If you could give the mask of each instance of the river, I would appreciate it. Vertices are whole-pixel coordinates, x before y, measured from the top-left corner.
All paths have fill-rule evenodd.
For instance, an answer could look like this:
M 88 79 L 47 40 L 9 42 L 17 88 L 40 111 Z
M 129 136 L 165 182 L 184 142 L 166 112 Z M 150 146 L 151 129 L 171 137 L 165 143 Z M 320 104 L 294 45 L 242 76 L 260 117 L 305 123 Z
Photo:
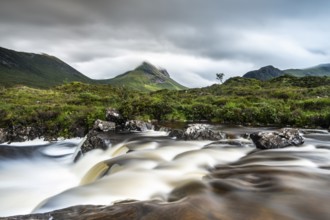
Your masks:
M 8 145 L 0 145 L 0 217 L 45 212 L 77 205 L 109 205 L 126 200 L 153 201 L 161 207 L 182 206 L 196 203 L 196 212 L 207 215 L 204 219 L 330 219 L 330 133 L 324 130 L 302 130 L 305 140 L 303 146 L 261 151 L 255 149 L 254 143 L 244 138 L 246 133 L 263 130 L 272 130 L 268 128 L 224 127 L 215 127 L 227 133 L 230 139 L 215 142 L 209 141 L 180 141 L 169 138 L 165 132 L 148 132 L 123 136 L 121 142 L 114 144 L 107 151 L 97 150 L 90 151 L 76 163 L 72 161 L 83 139 L 71 139 L 51 143 L 34 141 L 23 143 L 12 143 Z

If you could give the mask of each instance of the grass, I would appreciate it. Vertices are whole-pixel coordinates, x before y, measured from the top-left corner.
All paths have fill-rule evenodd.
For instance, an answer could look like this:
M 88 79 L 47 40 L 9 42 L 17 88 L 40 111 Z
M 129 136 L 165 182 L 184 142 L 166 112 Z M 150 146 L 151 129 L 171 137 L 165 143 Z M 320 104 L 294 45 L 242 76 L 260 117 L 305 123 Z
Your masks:
M 283 76 L 267 82 L 261 82 L 253 79 L 233 78 L 220 85 L 213 85 L 205 88 L 176 91 L 164 90 L 149 92 L 141 92 L 108 85 L 94 85 L 77 82 L 69 83 L 49 89 L 39 89 L 22 86 L 8 88 L 0 87 L 0 127 L 23 126 L 33 126 L 38 128 L 47 135 L 68 137 L 86 133 L 96 119 L 105 119 L 105 108 L 110 107 L 119 109 L 125 117 L 132 119 L 167 121 L 205 121 L 230 124 L 290 126 L 330 128 L 330 83 L 329 78 L 322 78 L 322 84 L 319 79 L 303 78 L 298 78 L 290 76 Z

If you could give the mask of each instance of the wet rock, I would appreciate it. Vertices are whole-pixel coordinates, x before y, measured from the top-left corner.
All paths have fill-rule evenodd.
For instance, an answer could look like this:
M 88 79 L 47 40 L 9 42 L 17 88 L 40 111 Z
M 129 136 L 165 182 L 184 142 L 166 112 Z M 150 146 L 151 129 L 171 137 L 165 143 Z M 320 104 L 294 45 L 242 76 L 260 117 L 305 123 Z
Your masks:
M 175 138 L 180 139 L 184 139 L 184 130 L 178 129 L 174 129 L 169 131 L 169 136 Z
M 96 149 L 100 149 L 104 150 L 108 149 L 111 145 L 112 141 L 112 137 L 116 134 L 131 132 L 136 131 L 141 132 L 153 129 L 153 125 L 150 123 L 137 120 L 129 120 L 122 124 L 118 127 L 118 123 L 107 121 L 103 121 L 98 119 L 94 123 L 93 127 L 88 133 L 85 141 L 81 147 L 81 153 L 83 154 L 89 151 Z M 108 115 L 114 114 L 116 113 L 112 112 Z M 75 161 L 78 159 L 76 157 Z
M 103 121 L 98 119 L 94 122 L 93 128 L 88 132 L 88 133 L 85 141 L 81 147 L 81 151 L 83 154 L 89 151 L 96 149 L 100 149 L 104 150 L 108 149 L 108 148 L 111 143 L 110 137 L 111 135 L 115 130 L 116 126 L 114 122 Z
M 81 151 L 83 154 L 87 152 L 95 149 L 99 149 L 106 150 L 110 145 L 111 144 L 110 135 L 106 133 L 97 131 L 95 130 L 91 130 L 87 135 L 87 137 L 85 141 L 81 147 Z
M 95 130 L 104 132 L 113 131 L 116 129 L 116 124 L 113 122 L 105 121 L 98 119 L 94 122 L 93 129 Z
M 177 139 L 190 140 L 220 140 L 225 138 L 226 134 L 220 131 L 212 130 L 210 126 L 205 124 L 190 124 L 186 129 L 182 130 L 176 129 L 171 131 L 169 134 L 170 137 L 176 137 Z
M 271 132 L 263 132 L 251 133 L 250 137 L 258 149 L 271 149 L 282 148 L 292 146 L 298 146 L 303 144 L 304 143 L 304 139 L 300 134 L 298 129 L 285 128 L 281 129 L 282 130 Z
M 116 203 L 116 204 L 108 206 L 94 205 L 87 205 L 75 206 L 63 209 L 45 213 L 24 215 L 18 216 L 7 217 L 6 220 L 30 220 L 34 219 L 43 220 L 47 220 L 51 219 L 56 220 L 68 219 L 73 220 L 141 220 L 139 219 L 148 220 L 153 220 L 157 219 L 164 220 L 174 220 L 172 219 L 188 220 L 223 219 L 222 215 L 218 218 L 216 217 L 216 211 L 215 209 L 216 205 L 212 205 L 211 200 L 208 200 L 207 197 L 194 197 L 192 198 L 188 198 L 188 201 L 178 203 L 160 204 L 159 201 L 149 201 L 141 202 L 137 201 Z
M 88 132 L 88 127 L 84 125 L 74 125 L 73 123 L 72 127 L 71 125 L 69 130 L 73 135 L 75 137 L 84 137 Z
M 5 132 L 7 139 L 8 142 L 22 142 L 35 139 L 36 138 L 39 136 L 36 128 L 32 127 L 20 126 L 14 126 L 6 130 L 5 131 Z
M 2 128 L 0 128 L 0 144 L 3 143 L 8 142 L 8 136 L 7 138 L 8 133 L 7 133 L 6 129 Z
M 112 143 L 111 138 L 114 134 L 130 132 L 137 131 L 141 132 L 153 129 L 153 125 L 150 123 L 137 120 L 126 120 L 116 109 L 112 108 L 108 108 L 106 111 L 106 121 L 98 119 L 94 122 L 93 128 L 89 131 L 84 142 L 81 147 L 81 153 L 83 154 L 89 151 L 96 149 L 100 149 L 107 150 Z M 80 158 L 78 156 L 75 161 Z M 81 155 L 80 153 L 77 155 Z
M 122 130 L 127 131 L 142 131 L 153 130 L 154 127 L 151 123 L 137 120 L 129 120 L 125 122 L 124 129 Z

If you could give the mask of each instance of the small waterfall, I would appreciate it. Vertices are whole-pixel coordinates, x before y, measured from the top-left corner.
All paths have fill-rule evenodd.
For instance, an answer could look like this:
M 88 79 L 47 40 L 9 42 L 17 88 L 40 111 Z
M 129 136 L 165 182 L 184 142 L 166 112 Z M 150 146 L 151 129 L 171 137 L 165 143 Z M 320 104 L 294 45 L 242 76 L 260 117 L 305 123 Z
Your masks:
M 44 145 L 33 148 L 42 153 L 23 158 L 9 158 L 0 161 L 0 174 L 2 178 L 0 182 L 0 216 L 27 214 L 33 212 L 45 212 L 77 205 L 110 205 L 119 201 L 132 200 L 145 201 L 154 200 L 168 204 L 184 205 L 184 201 L 192 202 L 198 198 L 205 202 L 209 211 L 220 212 L 229 216 L 234 215 L 231 204 L 236 204 L 238 210 L 250 217 L 250 211 L 243 208 L 248 204 L 253 203 L 256 210 L 265 210 L 266 216 L 290 216 L 295 220 L 303 211 L 302 197 L 312 198 L 316 201 L 330 202 L 329 186 L 330 148 L 330 134 L 326 132 L 321 134 L 305 134 L 306 142 L 302 147 L 293 147 L 263 151 L 256 151 L 253 145 L 249 140 L 240 138 L 216 142 L 206 141 L 180 141 L 162 137 L 155 133 L 151 133 L 146 136 L 130 136 L 124 141 L 113 146 L 105 151 L 99 149 L 88 152 L 75 163 L 71 161 L 77 154 L 83 141 L 72 143 L 67 141 Z M 319 213 L 328 212 L 320 206 Z

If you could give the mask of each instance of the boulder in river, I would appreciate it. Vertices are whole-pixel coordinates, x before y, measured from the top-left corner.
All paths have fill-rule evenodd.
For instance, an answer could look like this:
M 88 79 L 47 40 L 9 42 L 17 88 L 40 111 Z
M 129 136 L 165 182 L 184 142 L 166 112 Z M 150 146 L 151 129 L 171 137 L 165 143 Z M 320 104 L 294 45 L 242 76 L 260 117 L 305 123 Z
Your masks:
M 116 129 L 116 124 L 113 122 L 105 121 L 98 119 L 94 122 L 93 129 L 95 130 L 104 132 L 113 131 Z
M 85 141 L 81 147 L 81 151 L 83 154 L 94 149 L 101 149 L 106 150 L 110 146 L 112 142 L 111 140 L 113 136 L 116 132 L 121 133 L 136 131 L 141 132 L 153 129 L 153 125 L 150 123 L 137 120 L 129 120 L 124 123 L 120 125 L 120 128 L 118 128 L 118 124 L 114 122 L 104 121 L 99 119 L 94 122 L 93 127 L 88 133 Z
M 83 154 L 94 149 L 101 149 L 106 150 L 109 146 L 111 142 L 110 143 L 110 138 L 109 131 L 110 133 L 115 131 L 116 125 L 114 122 L 103 121 L 98 119 L 94 122 L 93 129 L 91 129 L 87 135 L 87 136 L 85 141 L 81 147 L 81 151 Z
M 153 130 L 154 128 L 154 127 L 151 123 L 138 120 L 128 120 L 127 122 L 126 120 L 123 130 L 126 131 L 142 131 Z
M 178 139 L 189 140 L 220 140 L 225 138 L 226 134 L 220 131 L 216 130 L 212 130 L 210 125 L 202 124 L 190 124 L 186 129 L 182 130 L 177 129 L 173 130 L 169 133 L 169 136 L 174 137 Z
M 300 134 L 298 129 L 287 128 L 283 128 L 278 131 L 268 132 L 261 132 L 251 133 L 250 137 L 258 149 L 270 149 L 283 148 L 291 146 L 298 146 L 303 144 L 304 143 L 304 139 Z

